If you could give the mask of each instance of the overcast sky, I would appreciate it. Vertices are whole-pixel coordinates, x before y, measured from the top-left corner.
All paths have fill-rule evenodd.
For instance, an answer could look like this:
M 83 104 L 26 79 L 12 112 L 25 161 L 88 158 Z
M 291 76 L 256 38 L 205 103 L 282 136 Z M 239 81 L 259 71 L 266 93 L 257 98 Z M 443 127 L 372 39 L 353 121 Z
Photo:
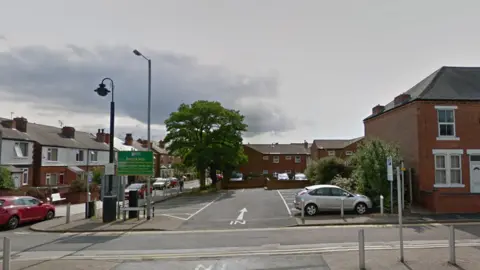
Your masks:
M 246 141 L 253 143 L 290 142 L 329 138 L 350 138 L 363 135 L 363 119 L 371 113 L 371 108 L 378 104 L 385 104 L 443 65 L 480 66 L 480 37 L 478 33 L 480 1 L 403 0 L 399 1 L 241 0 L 189 0 L 137 0 L 86 0 L 80 1 L 48 0 L 0 1 L 0 117 L 25 116 L 29 121 L 59 126 L 59 122 L 89 131 L 108 127 L 109 97 L 100 98 L 93 91 L 105 76 L 114 79 L 117 114 L 117 136 L 132 132 L 135 137 L 145 136 L 147 113 L 147 62 L 131 53 L 135 47 L 152 60 L 152 107 L 153 139 L 161 139 L 164 135 L 163 120 L 183 102 L 190 103 L 199 99 L 218 100 L 227 107 L 240 110 L 246 117 L 250 132 L 246 136 Z

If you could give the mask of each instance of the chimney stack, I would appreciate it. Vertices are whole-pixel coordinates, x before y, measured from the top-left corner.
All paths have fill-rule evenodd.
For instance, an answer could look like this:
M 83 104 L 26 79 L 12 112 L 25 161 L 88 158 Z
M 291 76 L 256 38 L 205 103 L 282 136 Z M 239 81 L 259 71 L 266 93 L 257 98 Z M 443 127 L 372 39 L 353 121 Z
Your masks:
M 96 137 L 96 141 L 99 142 L 104 142 L 105 140 L 104 134 L 102 129 L 98 129 L 97 132 Z
M 66 138 L 71 138 L 71 139 L 75 138 L 75 128 L 67 126 L 64 126 L 62 129 L 62 135 Z
M 162 150 L 163 149 L 165 148 L 165 144 L 163 140 L 160 140 L 159 142 L 159 146 Z
M 305 139 L 304 141 L 304 148 L 307 149 L 308 149 L 308 143 Z
M 133 142 L 133 138 L 132 133 L 127 133 L 126 135 L 124 144 L 130 146 L 131 146 Z
M 411 97 L 409 94 L 405 93 L 404 93 L 400 95 L 396 97 L 395 96 L 394 102 L 394 106 L 397 106 L 405 103 L 409 101 Z
M 372 115 L 376 115 L 381 113 L 385 110 L 385 106 L 379 105 L 378 105 L 372 108 Z
M 27 124 L 28 122 L 26 118 L 22 117 L 17 117 L 12 120 L 15 122 L 15 126 L 18 131 L 25 133 L 27 132 Z
M 110 144 L 110 142 L 111 138 L 109 133 L 104 133 L 104 141 L 106 144 Z
M 14 120 L 3 120 L 1 123 L 4 128 L 13 129 L 17 128 L 16 127 L 15 122 Z

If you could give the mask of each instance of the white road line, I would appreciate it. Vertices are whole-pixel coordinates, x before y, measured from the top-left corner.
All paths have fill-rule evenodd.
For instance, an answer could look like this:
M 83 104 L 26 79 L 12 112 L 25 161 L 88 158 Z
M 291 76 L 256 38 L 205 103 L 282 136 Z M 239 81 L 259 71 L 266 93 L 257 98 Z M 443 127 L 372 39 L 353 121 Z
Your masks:
M 189 220 L 190 219 L 202 211 L 215 202 L 225 195 L 227 193 L 223 193 L 212 201 L 210 202 L 206 205 L 201 208 L 187 218 L 186 220 Z
M 293 216 L 292 215 L 291 211 L 286 201 L 279 190 L 277 190 L 278 193 L 285 205 L 285 206 L 287 209 L 289 216 Z
M 188 219 L 184 218 L 183 218 L 167 214 L 160 214 L 160 215 L 169 217 L 179 219 L 185 221 Z

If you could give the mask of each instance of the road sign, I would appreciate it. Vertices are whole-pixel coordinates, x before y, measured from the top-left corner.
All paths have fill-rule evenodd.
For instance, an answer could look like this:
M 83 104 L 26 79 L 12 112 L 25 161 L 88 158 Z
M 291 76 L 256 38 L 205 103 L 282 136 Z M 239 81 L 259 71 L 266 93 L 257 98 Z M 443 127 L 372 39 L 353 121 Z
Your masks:
M 127 175 L 136 176 L 153 176 L 154 168 L 153 151 L 118 151 L 118 162 L 117 175 L 122 176 L 129 176 Z
M 393 164 L 392 157 L 388 157 L 387 160 L 387 180 L 389 181 L 393 181 Z
M 92 182 L 93 176 L 93 172 L 89 171 L 88 174 L 88 181 L 89 183 Z

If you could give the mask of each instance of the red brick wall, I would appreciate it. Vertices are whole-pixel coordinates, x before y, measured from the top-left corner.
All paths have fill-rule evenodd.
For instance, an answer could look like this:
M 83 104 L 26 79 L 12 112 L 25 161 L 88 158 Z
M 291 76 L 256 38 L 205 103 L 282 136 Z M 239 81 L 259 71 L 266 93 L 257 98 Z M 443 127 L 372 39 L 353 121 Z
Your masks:
M 279 173 L 283 173 L 287 170 L 291 170 L 292 173 L 296 172 L 300 173 L 304 172 L 306 168 L 307 158 L 307 154 L 301 155 L 269 155 L 269 160 L 263 160 L 263 154 L 254 150 L 248 146 L 244 146 L 244 152 L 248 157 L 248 163 L 240 167 L 240 171 L 245 174 L 253 173 L 254 174 L 262 174 L 264 170 L 268 170 L 268 173 L 271 174 L 275 172 Z M 279 156 L 279 163 L 273 163 L 273 156 Z M 295 156 L 301 156 L 301 163 L 295 163 Z M 286 156 L 291 156 L 291 160 L 286 160 Z
M 58 174 L 63 173 L 64 175 L 64 180 L 63 185 L 70 185 L 76 178 L 77 180 L 77 174 L 72 171 L 67 168 L 69 167 L 57 166 L 44 166 L 40 168 L 39 181 L 39 185 L 37 186 L 43 186 L 47 185 L 46 180 L 46 174 L 50 173 L 51 174 Z M 88 171 L 92 171 L 96 169 L 102 169 L 105 167 L 103 166 L 88 166 Z M 87 166 L 78 166 L 81 170 L 87 171 Z M 59 185 L 61 185 L 60 183 L 59 181 Z
M 362 141 L 357 141 L 359 142 L 353 143 L 342 149 L 315 149 L 315 159 L 320 159 L 325 157 L 329 157 L 328 152 L 329 151 L 335 151 L 335 156 L 344 159 L 350 157 L 346 155 L 347 150 L 348 151 L 352 151 L 353 153 L 357 151 L 358 146 L 361 142 Z

